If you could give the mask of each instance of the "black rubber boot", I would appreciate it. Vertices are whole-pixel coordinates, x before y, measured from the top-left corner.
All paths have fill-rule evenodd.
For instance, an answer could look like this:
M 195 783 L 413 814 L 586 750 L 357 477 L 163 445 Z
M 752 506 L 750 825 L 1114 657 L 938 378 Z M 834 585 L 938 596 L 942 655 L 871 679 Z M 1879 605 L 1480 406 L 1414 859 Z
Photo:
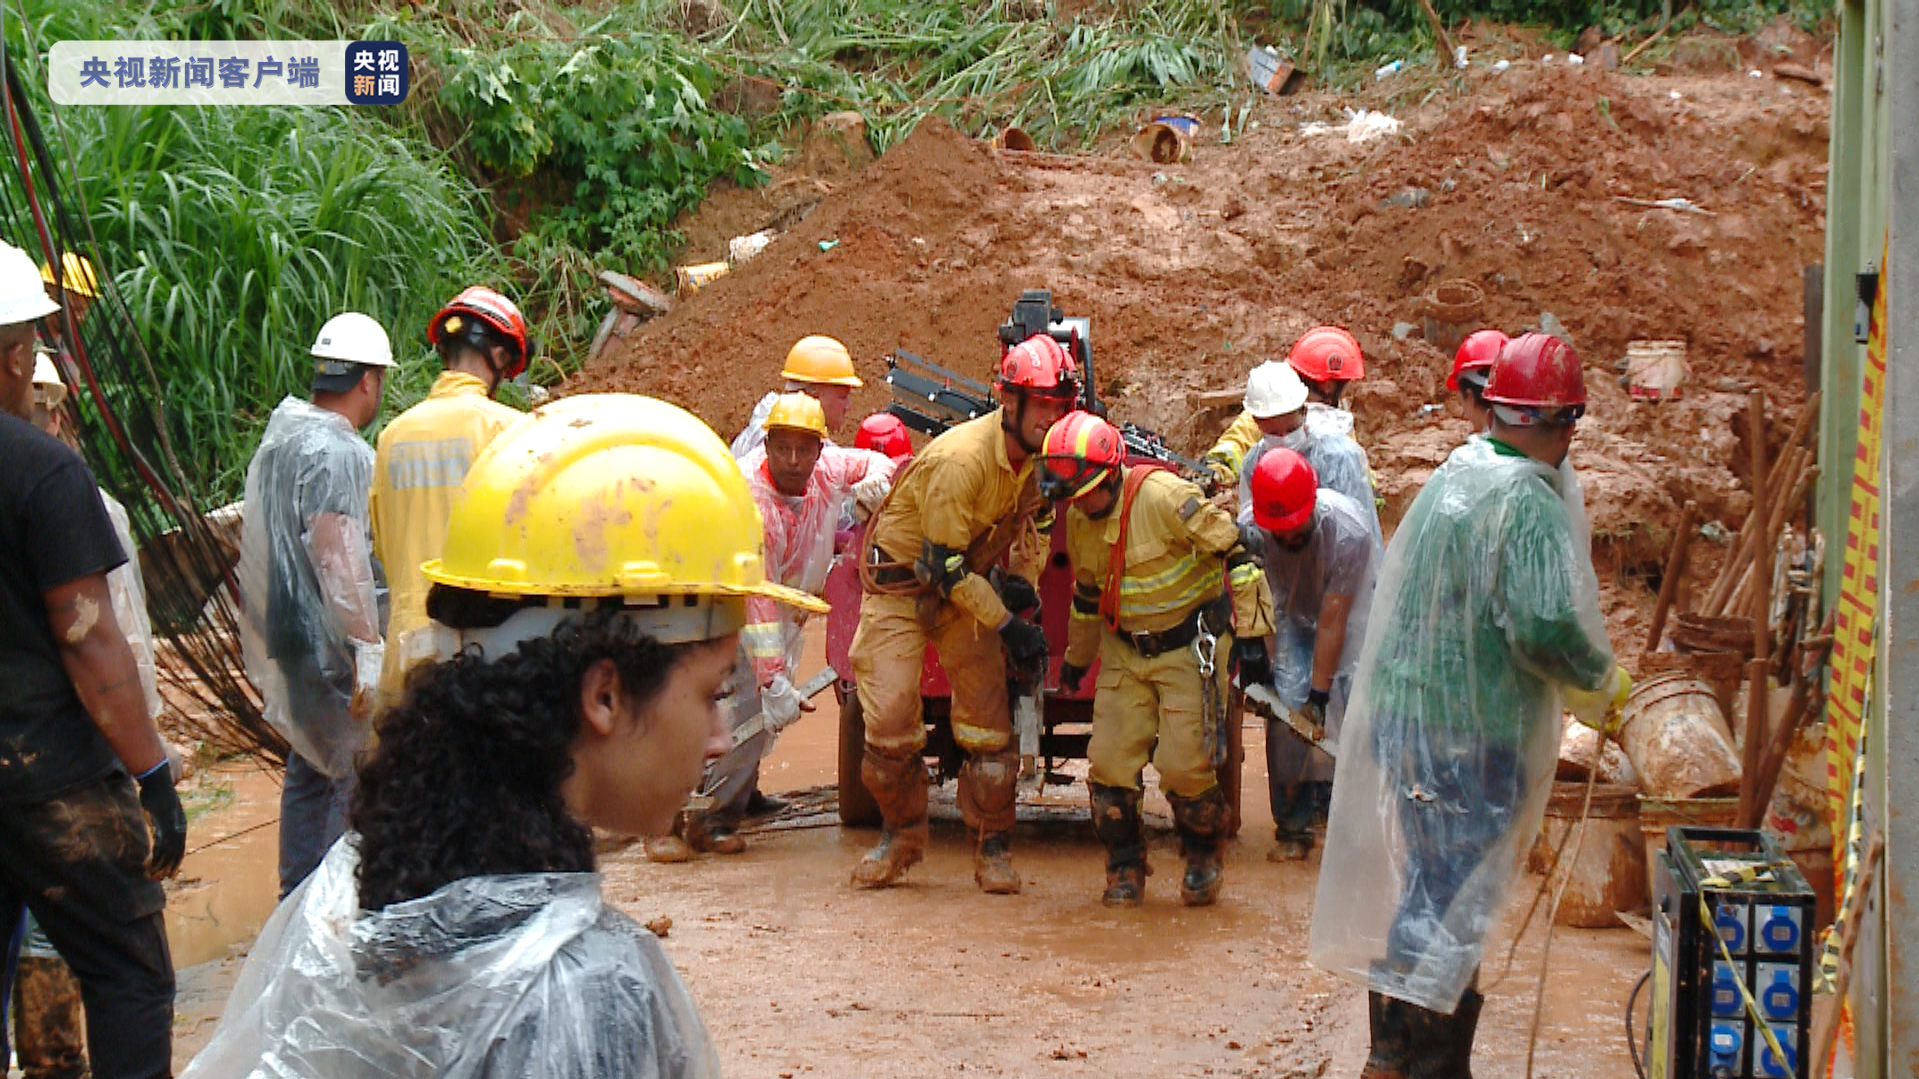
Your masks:
M 1143 831 L 1140 810 L 1141 794 L 1139 790 L 1089 783 L 1094 830 L 1107 852 L 1106 888 L 1101 900 L 1106 906 L 1137 907 L 1143 903 L 1145 879 L 1147 872 Z
M 1228 812 L 1223 789 L 1217 786 L 1194 799 L 1168 795 L 1186 862 L 1186 868 L 1181 884 L 1181 901 L 1189 906 L 1205 906 L 1215 902 L 1222 886 L 1224 863 L 1219 849 Z
M 1468 988 L 1452 1016 L 1445 1015 L 1408 1005 L 1417 1014 L 1412 1026 L 1412 1044 L 1416 1047 L 1409 1060 L 1405 1079 L 1471 1079 L 1470 1060 L 1484 998 L 1477 990 Z
M 1368 1058 L 1359 1079 L 1406 1079 L 1411 1046 L 1406 1021 L 1409 1004 L 1377 992 L 1368 992 L 1368 1013 L 1371 1042 Z

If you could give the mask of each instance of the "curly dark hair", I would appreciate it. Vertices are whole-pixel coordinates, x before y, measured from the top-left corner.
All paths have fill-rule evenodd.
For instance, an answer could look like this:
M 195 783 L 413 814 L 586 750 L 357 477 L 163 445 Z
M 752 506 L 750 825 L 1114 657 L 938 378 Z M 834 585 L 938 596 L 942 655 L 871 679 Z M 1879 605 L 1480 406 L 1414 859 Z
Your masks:
M 360 836 L 358 877 L 360 906 L 369 911 L 422 897 L 452 882 L 475 875 L 593 870 L 595 864 L 591 830 L 565 807 L 560 788 L 573 770 L 571 751 L 581 723 L 579 689 L 585 670 L 602 659 L 613 660 L 632 704 L 639 708 L 658 693 L 691 645 L 663 645 L 606 609 L 562 626 L 548 637 L 525 640 L 514 653 L 488 661 L 473 650 L 410 672 L 403 701 L 378 719 L 376 751 L 359 767 L 359 786 L 349 820 Z M 522 604 L 438 585 L 429 596 L 429 614 L 456 629 L 498 625 Z

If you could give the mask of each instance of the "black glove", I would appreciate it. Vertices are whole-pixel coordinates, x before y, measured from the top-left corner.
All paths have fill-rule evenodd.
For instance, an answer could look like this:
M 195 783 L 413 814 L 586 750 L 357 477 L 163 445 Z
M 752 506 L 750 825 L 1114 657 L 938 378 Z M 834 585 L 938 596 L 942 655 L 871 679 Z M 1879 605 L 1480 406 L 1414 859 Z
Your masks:
M 1249 555 L 1262 556 L 1265 552 L 1266 539 L 1264 530 L 1254 523 L 1249 522 L 1238 525 L 1241 546 Z
M 1238 638 L 1234 640 L 1233 657 L 1239 672 L 1239 683 L 1242 688 L 1258 684 L 1270 684 L 1273 677 L 1265 640 L 1257 638 Z
M 1030 617 L 1036 614 L 1041 602 L 1039 594 L 1033 583 L 1021 575 L 1008 573 L 1001 579 L 998 593 L 1001 600 L 1008 610 L 1017 616 Z
M 148 817 L 154 832 L 151 855 L 147 867 L 149 877 L 156 880 L 171 877 L 176 873 L 185 855 L 187 820 L 184 809 L 175 789 L 171 760 L 165 760 L 138 780 L 140 804 Z
M 1305 703 L 1298 713 L 1299 719 L 1323 735 L 1325 727 L 1325 710 L 1330 698 L 1329 690 L 1310 689 Z
M 1050 651 L 1046 636 L 1039 626 L 1015 614 L 1000 628 L 999 633 L 1015 667 L 1030 668 L 1045 661 Z
M 1088 667 L 1063 662 L 1059 670 L 1060 689 L 1070 693 L 1075 693 L 1079 691 L 1081 683 L 1088 672 Z

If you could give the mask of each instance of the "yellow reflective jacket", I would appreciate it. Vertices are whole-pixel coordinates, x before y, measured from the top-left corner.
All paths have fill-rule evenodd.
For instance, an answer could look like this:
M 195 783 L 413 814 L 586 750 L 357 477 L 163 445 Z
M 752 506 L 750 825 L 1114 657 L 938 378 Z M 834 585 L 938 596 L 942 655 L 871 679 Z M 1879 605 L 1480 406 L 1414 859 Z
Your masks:
M 1272 633 L 1272 599 L 1261 567 L 1249 560 L 1227 571 L 1227 555 L 1240 545 L 1238 527 L 1227 512 L 1206 499 L 1199 487 L 1166 470 L 1154 470 L 1143 479 L 1130 504 L 1119 603 L 1119 629 L 1128 632 L 1161 632 L 1179 625 L 1197 608 L 1214 599 L 1230 584 L 1237 634 L 1262 638 Z M 1074 506 L 1066 514 L 1066 547 L 1073 571 L 1075 586 L 1066 662 L 1087 667 L 1097 655 L 1102 622 L 1098 606 L 1108 580 L 1114 546 L 1119 537 L 1121 515 L 1118 510 L 1096 520 Z
M 415 633 L 427 626 L 426 599 L 429 583 L 419 569 L 427 561 L 442 555 L 448 517 L 474 458 L 500 433 L 525 415 L 488 397 L 485 382 L 469 374 L 449 371 L 439 376 L 426 399 L 392 419 L 378 439 L 372 498 L 372 520 L 375 548 L 389 581 L 391 604 L 381 688 L 382 705 L 397 703 L 407 669 L 430 655 L 432 635 Z
M 891 561 L 909 566 L 920 561 L 926 541 L 962 555 L 1000 524 L 1028 531 L 1016 517 L 1029 517 L 1045 505 L 1037 493 L 1033 457 L 1015 469 L 1007 454 L 1000 409 L 955 426 L 933 440 L 904 473 L 871 532 L 871 540 Z M 988 581 L 981 574 L 991 567 L 968 560 L 968 575 L 950 591 L 950 600 L 989 628 L 997 628 L 1009 614 Z M 1013 570 L 1036 582 L 1039 566 L 1033 563 L 1033 551 L 1043 552 L 1044 544 L 1013 543 Z
M 1227 483 L 1237 483 L 1246 454 L 1264 437 L 1256 420 L 1250 412 L 1243 409 L 1204 457 L 1207 466 L 1215 466 L 1214 471 Z

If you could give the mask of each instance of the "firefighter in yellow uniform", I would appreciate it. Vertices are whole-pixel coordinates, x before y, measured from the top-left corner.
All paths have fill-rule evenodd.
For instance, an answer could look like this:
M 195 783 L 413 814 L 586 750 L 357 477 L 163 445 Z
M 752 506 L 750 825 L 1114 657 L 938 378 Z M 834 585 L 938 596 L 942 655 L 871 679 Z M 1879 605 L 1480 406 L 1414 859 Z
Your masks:
M 927 646 L 936 647 L 951 684 L 951 724 L 955 741 L 968 757 L 959 774 L 958 801 L 975 843 L 977 884 L 989 894 L 1016 893 L 1022 884 L 1009 858 L 1020 759 L 1012 742 L 1007 659 L 1019 670 L 1043 669 L 1049 646 L 1039 626 L 1012 612 L 1036 605 L 1034 547 L 1015 544 L 1047 505 L 1037 492 L 1032 461 L 1050 425 L 1068 410 L 1079 391 L 1074 362 L 1056 340 L 1040 334 L 1005 352 L 998 382 L 1002 407 L 952 428 L 932 441 L 897 480 L 894 491 L 874 522 L 861 576 L 866 591 L 851 654 L 866 731 L 861 777 L 881 810 L 884 830 L 880 841 L 855 868 L 852 882 L 864 888 L 890 886 L 923 857 L 928 836 L 927 791 L 920 684 Z M 1005 584 L 997 591 L 986 574 L 1011 552 L 1019 556 Z
M 426 399 L 392 419 L 379 436 L 371 503 L 375 550 L 388 576 L 391 599 L 386 651 L 380 685 L 380 707 L 398 704 L 408 668 L 436 655 L 425 606 L 429 583 L 418 567 L 441 555 L 450 511 L 462 491 L 469 465 L 494 438 L 524 415 L 492 399 L 500 384 L 526 370 L 531 348 L 526 322 L 515 304 L 494 290 L 477 286 L 462 291 L 433 318 L 427 332 L 445 367 Z
M 1136 906 L 1142 903 L 1147 860 L 1140 814 L 1143 771 L 1150 757 L 1172 809 L 1187 866 L 1179 889 L 1185 905 L 1209 905 L 1219 896 L 1228 804 L 1217 773 L 1227 747 L 1228 646 L 1244 677 L 1267 678 L 1266 637 L 1272 633 L 1272 599 L 1259 565 L 1242 547 L 1237 523 L 1193 484 L 1162 468 L 1125 467 L 1122 436 L 1110 423 L 1088 413 L 1074 412 L 1050 429 L 1041 460 L 1041 489 L 1049 498 L 1072 503 L 1065 516 L 1067 550 L 1075 582 L 1067 653 L 1060 672 L 1061 687 L 1076 690 L 1096 657 L 1100 662 L 1093 712 L 1089 784 L 1095 830 L 1107 851 L 1106 905 Z

